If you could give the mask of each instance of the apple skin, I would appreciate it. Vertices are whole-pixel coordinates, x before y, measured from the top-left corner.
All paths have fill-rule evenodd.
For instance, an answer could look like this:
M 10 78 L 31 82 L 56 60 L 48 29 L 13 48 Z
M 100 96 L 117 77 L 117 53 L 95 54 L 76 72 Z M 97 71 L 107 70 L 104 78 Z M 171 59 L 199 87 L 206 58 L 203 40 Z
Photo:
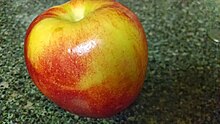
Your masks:
M 143 85 L 146 73 L 148 59 L 147 40 L 142 26 L 136 15 L 123 5 L 113 0 L 73 0 L 64 4 L 50 8 L 38 16 L 30 25 L 26 34 L 24 49 L 25 58 L 27 69 L 33 81 L 40 91 L 48 98 L 62 108 L 70 112 L 83 116 L 100 118 L 113 116 L 127 107 L 136 99 Z

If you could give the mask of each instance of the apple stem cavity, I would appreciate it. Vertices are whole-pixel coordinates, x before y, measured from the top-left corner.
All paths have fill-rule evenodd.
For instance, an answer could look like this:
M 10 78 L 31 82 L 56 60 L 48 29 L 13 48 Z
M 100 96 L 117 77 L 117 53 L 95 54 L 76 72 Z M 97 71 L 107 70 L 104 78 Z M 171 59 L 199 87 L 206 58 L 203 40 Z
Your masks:
M 68 21 L 77 22 L 81 20 L 91 13 L 97 9 L 98 9 L 104 6 L 105 5 L 109 5 L 109 3 L 112 3 L 116 0 L 69 0 L 70 4 L 67 4 L 67 10 L 69 14 L 66 16 L 70 16 L 66 18 L 69 18 L 71 19 Z M 72 6 L 69 6 L 70 5 Z
M 74 8 L 73 13 L 74 16 L 73 19 L 75 22 L 82 20 L 84 17 L 84 9 L 85 11 L 84 7 L 78 6 L 80 7 Z
M 84 18 L 85 16 L 85 7 L 81 4 L 76 4 L 76 2 L 73 8 L 72 5 L 73 4 L 64 3 L 66 4 L 64 4 L 58 7 L 63 8 L 65 8 L 63 9 L 67 12 L 60 14 L 59 15 L 61 19 L 64 19 L 71 22 L 78 22 Z

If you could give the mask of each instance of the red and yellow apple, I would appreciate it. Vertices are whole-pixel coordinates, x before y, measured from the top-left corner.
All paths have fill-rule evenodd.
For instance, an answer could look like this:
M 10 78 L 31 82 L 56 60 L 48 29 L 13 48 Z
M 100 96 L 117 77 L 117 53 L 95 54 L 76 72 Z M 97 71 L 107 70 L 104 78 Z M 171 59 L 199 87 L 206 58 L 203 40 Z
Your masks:
M 97 117 L 109 117 L 121 111 L 130 105 L 138 95 L 143 85 L 145 77 L 147 62 L 147 42 L 143 28 L 136 15 L 123 5 L 113 0 L 72 0 L 61 5 L 50 8 L 41 14 L 32 22 L 27 31 L 24 49 L 26 65 L 29 73 L 33 81 L 40 91 L 52 101 L 62 108 L 71 112 L 82 116 Z

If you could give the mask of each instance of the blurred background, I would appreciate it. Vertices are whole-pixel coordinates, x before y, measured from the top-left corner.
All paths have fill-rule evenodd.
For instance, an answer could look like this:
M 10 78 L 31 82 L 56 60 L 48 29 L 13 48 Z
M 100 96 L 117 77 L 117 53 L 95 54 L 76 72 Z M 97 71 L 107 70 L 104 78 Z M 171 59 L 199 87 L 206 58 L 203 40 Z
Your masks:
M 26 30 L 29 25 L 36 16 L 48 8 L 60 4 L 64 3 L 68 0 L 0 0 L 0 123 L 40 123 L 44 124 L 51 123 L 71 123 L 82 124 L 86 123 L 103 124 L 126 123 L 154 124 L 159 123 L 169 124 L 174 123 L 180 124 L 201 123 L 220 123 L 219 93 L 220 75 L 220 44 L 219 40 L 220 32 L 220 4 L 219 0 L 121 0 L 117 0 L 131 9 L 139 18 L 145 30 L 148 41 L 149 55 L 149 61 L 146 80 L 143 88 L 137 100 L 128 108 L 122 112 L 110 118 L 102 119 L 98 119 L 82 117 L 72 114 L 63 110 L 44 97 L 33 84 L 27 72 L 24 61 L 23 49 Z

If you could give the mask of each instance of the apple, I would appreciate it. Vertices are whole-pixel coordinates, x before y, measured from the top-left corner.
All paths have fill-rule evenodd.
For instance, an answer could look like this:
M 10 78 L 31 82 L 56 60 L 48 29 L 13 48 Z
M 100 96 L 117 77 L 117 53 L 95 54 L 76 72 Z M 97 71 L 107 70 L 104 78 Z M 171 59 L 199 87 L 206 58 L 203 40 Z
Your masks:
M 26 35 L 24 47 L 24 53 L 26 65 L 31 78 L 40 91 L 49 99 L 62 108 L 72 113 L 83 116 L 100 118 L 112 116 L 128 107 L 137 97 L 143 85 L 146 73 L 148 58 L 147 42 L 144 30 L 136 15 L 120 3 L 113 0 L 72 0 L 61 5 L 50 8 L 35 18 L 28 28 Z

